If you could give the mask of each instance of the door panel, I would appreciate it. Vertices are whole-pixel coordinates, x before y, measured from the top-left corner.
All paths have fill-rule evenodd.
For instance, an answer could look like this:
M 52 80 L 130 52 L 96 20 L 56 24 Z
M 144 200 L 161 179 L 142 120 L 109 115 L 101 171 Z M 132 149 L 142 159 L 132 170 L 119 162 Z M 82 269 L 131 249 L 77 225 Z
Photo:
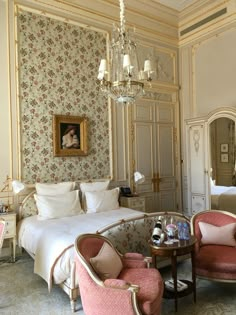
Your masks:
M 135 170 L 139 171 L 145 175 L 145 182 L 139 187 L 139 191 L 152 191 L 152 176 L 154 171 L 153 167 L 154 163 L 153 133 L 153 124 L 140 122 L 134 122 L 134 138 L 140 140 L 134 142 L 133 151 L 133 155 L 135 162 Z
M 160 192 L 160 211 L 175 211 L 176 209 L 176 202 L 175 191 L 166 191 L 164 192 Z
M 158 163 L 158 171 L 160 178 L 160 196 L 159 194 L 161 211 L 176 211 L 176 185 L 175 170 L 174 141 L 173 137 L 174 133 L 173 126 L 167 124 L 165 125 L 161 124 L 157 124 L 157 133 L 158 137 L 157 141 Z
M 175 176 L 174 171 L 174 155 L 173 144 L 174 146 L 173 137 L 173 127 L 168 125 L 158 125 L 157 128 L 157 133 L 158 137 L 157 142 L 157 150 L 159 158 L 158 160 L 159 162 L 159 173 L 161 178 L 167 177 L 171 177 Z
M 175 128 L 174 121 L 174 104 L 165 104 L 152 101 L 145 102 L 139 101 L 134 106 L 133 124 L 134 128 L 134 141 L 133 148 L 134 168 L 145 175 L 145 182 L 139 188 L 139 192 L 146 192 L 146 204 L 149 211 L 177 211 L 176 184 L 175 158 L 176 146 L 174 132 Z
M 187 131 L 188 137 L 188 148 L 187 152 L 188 156 L 188 172 L 189 194 L 188 198 L 190 207 L 190 214 L 205 210 L 207 206 L 208 199 L 206 197 L 206 192 L 208 191 L 206 171 L 207 170 L 206 153 L 206 148 L 205 123 L 198 122 L 200 123 L 193 122 L 195 123 L 189 123 Z
M 199 194 L 205 194 L 205 175 L 204 171 L 205 167 L 205 163 L 204 142 L 204 132 L 203 125 L 199 125 L 197 126 L 191 126 L 189 129 L 189 145 L 190 153 L 189 151 L 190 157 L 190 175 L 192 180 L 191 181 L 191 189 L 192 193 Z
M 134 106 L 134 113 L 133 117 L 134 121 L 153 122 L 154 120 L 154 111 L 153 102 L 143 100 L 141 104 L 140 101 L 137 106 Z
M 158 102 L 158 108 L 156 112 L 156 121 L 160 123 L 170 123 L 174 124 L 174 106 L 171 104 L 169 104 Z

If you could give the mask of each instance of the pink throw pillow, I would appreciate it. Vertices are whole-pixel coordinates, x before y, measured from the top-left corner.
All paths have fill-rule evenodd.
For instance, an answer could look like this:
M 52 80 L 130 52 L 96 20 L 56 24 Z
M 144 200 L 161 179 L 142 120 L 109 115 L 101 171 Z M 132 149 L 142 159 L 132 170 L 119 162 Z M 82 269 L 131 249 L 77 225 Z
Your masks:
M 93 268 L 98 275 L 102 280 L 109 279 L 116 279 L 123 267 L 123 265 L 120 257 L 117 253 L 109 244 L 105 242 L 97 255 L 97 256 L 90 258 L 90 262 Z
M 223 245 L 236 247 L 236 244 L 235 236 L 236 230 L 236 223 L 231 223 L 220 227 L 216 226 L 203 222 L 199 222 L 199 225 L 202 236 L 201 243 L 206 245 L 207 244 Z

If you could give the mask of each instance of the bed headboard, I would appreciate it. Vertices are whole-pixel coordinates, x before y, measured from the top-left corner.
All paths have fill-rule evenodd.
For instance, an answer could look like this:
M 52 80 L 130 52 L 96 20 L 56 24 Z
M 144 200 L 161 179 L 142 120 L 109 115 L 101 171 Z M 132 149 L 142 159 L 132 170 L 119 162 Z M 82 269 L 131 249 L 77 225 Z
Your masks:
M 19 209 L 19 211 L 18 215 L 19 215 L 18 219 L 20 220 L 27 217 L 34 215 L 36 215 L 38 212 L 36 205 L 35 198 L 34 200 L 34 195 L 36 191 L 37 190 L 34 190 L 24 198 Z
M 35 185 L 28 185 L 29 190 L 30 188 L 30 193 L 24 198 L 19 209 L 18 214 L 18 220 L 20 220 L 27 217 L 38 214 L 38 212 L 35 199 L 34 200 L 34 195 L 36 192 Z M 81 182 L 86 183 L 101 182 L 108 181 L 108 179 L 95 179 L 91 180 L 75 181 L 75 189 L 79 189 L 79 186 Z M 82 197 L 80 191 L 80 198 L 83 198 Z M 82 199 L 81 199 L 81 204 L 82 206 Z M 32 190 L 33 187 L 33 192 Z

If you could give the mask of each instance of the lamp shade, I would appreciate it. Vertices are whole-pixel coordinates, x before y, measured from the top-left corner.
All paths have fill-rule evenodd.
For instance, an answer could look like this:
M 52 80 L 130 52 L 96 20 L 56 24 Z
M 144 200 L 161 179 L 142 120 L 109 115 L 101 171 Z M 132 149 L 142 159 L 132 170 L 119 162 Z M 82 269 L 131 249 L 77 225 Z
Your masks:
M 16 194 L 17 194 L 25 188 L 25 185 L 21 182 L 17 180 L 13 180 L 12 183 L 13 192 Z
M 144 182 L 145 180 L 145 176 L 139 172 L 137 170 L 134 174 L 134 181 L 136 184 L 140 184 Z

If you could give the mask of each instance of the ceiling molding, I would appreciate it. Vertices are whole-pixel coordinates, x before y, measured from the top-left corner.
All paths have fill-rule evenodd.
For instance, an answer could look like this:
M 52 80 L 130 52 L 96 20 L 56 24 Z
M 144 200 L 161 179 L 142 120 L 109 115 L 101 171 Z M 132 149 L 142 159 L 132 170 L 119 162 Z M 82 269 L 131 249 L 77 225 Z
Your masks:
M 47 12 L 60 16 L 74 20 L 85 25 L 98 28 L 110 32 L 114 23 L 119 24 L 120 17 L 119 0 L 90 0 L 86 1 L 82 0 L 15 0 L 15 4 L 17 4 Z M 126 6 L 126 23 L 128 27 L 135 27 L 137 35 L 149 40 L 149 36 L 153 40 L 176 46 L 178 46 L 178 18 L 176 14 L 171 14 L 172 10 L 165 8 L 160 9 L 160 5 L 152 1 L 154 0 L 129 0 Z
M 197 0 L 166 0 L 152 0 L 154 1 L 161 4 L 171 8 L 175 10 L 180 12 L 181 11 L 187 8 L 195 3 L 200 0 Z

